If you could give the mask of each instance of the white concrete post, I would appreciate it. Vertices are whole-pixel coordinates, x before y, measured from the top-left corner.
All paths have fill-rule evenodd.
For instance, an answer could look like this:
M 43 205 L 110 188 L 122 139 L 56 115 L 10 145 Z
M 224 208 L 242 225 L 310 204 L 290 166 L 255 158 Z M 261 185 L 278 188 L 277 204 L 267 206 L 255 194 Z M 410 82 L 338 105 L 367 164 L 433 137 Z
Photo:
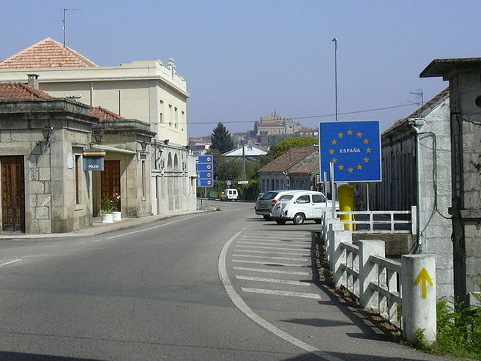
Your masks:
M 337 231 L 343 230 L 344 228 L 343 224 L 339 221 L 330 219 L 332 220 L 327 221 L 326 243 L 327 260 L 330 262 L 331 259 L 330 254 L 330 246 L 331 240 L 334 236 L 334 232 Z
M 435 255 L 420 254 L 418 255 L 408 255 L 402 256 L 401 264 L 402 294 L 402 304 L 403 332 L 408 341 L 415 343 L 417 342 L 416 331 L 422 330 L 426 341 L 430 343 L 436 341 L 436 278 Z
M 353 243 L 359 247 L 359 300 L 362 307 L 368 310 L 372 310 L 379 311 L 379 297 L 378 293 L 369 288 L 369 284 L 372 283 L 377 284 L 378 280 L 379 266 L 369 261 L 370 256 L 376 256 L 385 257 L 385 242 L 381 240 L 360 240 Z
M 346 261 L 345 254 L 345 250 L 341 249 L 340 244 L 341 242 L 345 242 L 352 243 L 352 232 L 349 231 L 337 230 L 336 231 L 330 230 L 331 237 L 329 239 L 329 252 L 328 250 L 329 258 L 330 270 L 333 276 L 334 284 L 336 288 L 340 287 L 342 285 L 346 285 L 346 276 L 344 271 L 340 267 L 342 263 Z M 338 225 L 343 228 L 342 224 Z

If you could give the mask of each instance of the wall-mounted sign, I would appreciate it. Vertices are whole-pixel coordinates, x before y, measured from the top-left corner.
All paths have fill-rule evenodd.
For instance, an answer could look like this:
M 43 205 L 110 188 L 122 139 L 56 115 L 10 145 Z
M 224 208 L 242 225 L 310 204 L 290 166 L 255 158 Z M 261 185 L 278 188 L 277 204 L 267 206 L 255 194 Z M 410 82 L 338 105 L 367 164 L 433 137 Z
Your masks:
M 381 144 L 379 126 L 379 121 L 335 121 L 331 122 L 321 122 L 319 129 L 320 174 L 329 174 L 329 164 L 333 162 L 334 168 L 334 177 L 336 182 L 378 182 L 382 181 L 381 167 Z
M 104 171 L 104 157 L 84 157 L 83 159 L 84 171 Z

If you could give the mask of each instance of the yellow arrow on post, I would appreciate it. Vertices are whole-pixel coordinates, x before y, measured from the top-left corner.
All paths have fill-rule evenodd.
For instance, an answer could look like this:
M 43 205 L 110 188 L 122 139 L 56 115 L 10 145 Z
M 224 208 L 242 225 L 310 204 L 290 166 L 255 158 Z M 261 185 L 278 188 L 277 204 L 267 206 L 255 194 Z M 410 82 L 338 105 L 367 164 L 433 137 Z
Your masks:
M 429 287 L 433 287 L 434 285 L 433 281 L 430 275 L 427 270 L 423 267 L 420 272 L 415 281 L 416 285 L 421 287 L 421 297 L 425 300 L 428 296 Z

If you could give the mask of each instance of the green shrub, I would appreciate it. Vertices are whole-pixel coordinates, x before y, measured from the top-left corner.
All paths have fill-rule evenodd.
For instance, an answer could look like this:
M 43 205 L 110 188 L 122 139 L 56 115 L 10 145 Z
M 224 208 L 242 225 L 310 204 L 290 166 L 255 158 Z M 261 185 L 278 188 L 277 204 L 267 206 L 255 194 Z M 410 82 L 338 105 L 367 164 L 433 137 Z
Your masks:
M 446 353 L 461 357 L 469 357 L 477 360 L 481 360 L 481 307 L 469 307 L 462 305 L 454 307 L 444 299 L 437 304 L 437 340 L 433 350 L 440 353 Z

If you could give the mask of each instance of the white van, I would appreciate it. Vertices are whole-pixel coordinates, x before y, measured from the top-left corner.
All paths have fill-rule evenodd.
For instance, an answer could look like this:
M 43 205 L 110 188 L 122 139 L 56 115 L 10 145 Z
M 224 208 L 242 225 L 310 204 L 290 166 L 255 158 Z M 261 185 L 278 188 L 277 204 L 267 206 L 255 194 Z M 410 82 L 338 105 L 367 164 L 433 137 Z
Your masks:
M 327 199 L 324 193 L 313 191 L 296 192 L 291 199 L 287 201 L 278 203 L 272 208 L 271 215 L 272 219 L 276 221 L 279 224 L 285 224 L 287 220 L 292 220 L 295 225 L 303 224 L 307 220 L 313 220 L 317 223 L 320 223 L 322 215 L 326 208 L 331 206 L 331 201 Z
M 237 189 L 226 189 L 224 193 L 225 195 L 225 199 L 227 200 L 234 201 L 238 200 L 238 193 Z

